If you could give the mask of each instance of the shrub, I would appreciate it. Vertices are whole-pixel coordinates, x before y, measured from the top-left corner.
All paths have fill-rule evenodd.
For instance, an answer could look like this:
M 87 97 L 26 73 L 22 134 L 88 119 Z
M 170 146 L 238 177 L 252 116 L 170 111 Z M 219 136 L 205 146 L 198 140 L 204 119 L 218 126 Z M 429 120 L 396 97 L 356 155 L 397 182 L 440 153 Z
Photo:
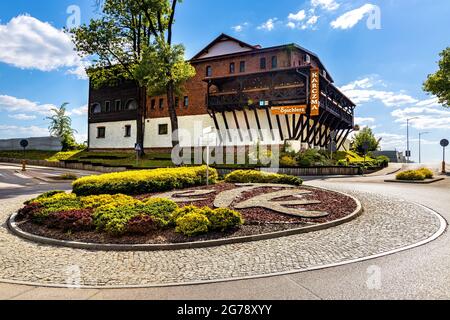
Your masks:
M 389 165 L 390 159 L 388 157 L 384 156 L 380 156 L 376 158 L 377 161 L 379 166 L 383 167 L 387 167 Z
M 80 200 L 84 208 L 93 208 L 93 209 L 101 207 L 108 204 L 116 206 L 133 205 L 140 202 L 133 197 L 121 194 L 117 194 L 115 195 L 102 195 L 82 197 L 81 196 Z
M 204 213 L 203 210 L 195 206 L 191 205 L 192 206 L 184 206 L 186 207 L 176 209 L 173 213 L 171 217 L 171 219 L 172 223 L 176 224 L 176 221 L 180 218 L 184 217 L 185 215 L 194 213 L 197 214 L 202 214 Z
M 27 218 L 33 218 L 36 213 L 43 208 L 42 207 L 40 204 L 31 202 L 31 203 L 26 204 L 24 208 L 20 209 L 18 212 L 18 218 L 22 219 Z
M 67 173 L 65 174 L 60 175 L 57 179 L 62 180 L 74 180 L 78 179 L 78 176 L 74 174 Z
M 408 170 L 410 171 L 405 171 L 398 174 L 397 173 L 396 179 L 399 180 L 405 180 L 418 181 L 425 180 L 425 175 L 419 171 L 417 170 Z
M 144 202 L 143 205 L 138 206 L 138 211 L 143 214 L 150 216 L 160 227 L 164 228 L 170 225 L 173 214 L 178 209 L 178 205 L 173 201 L 167 199 L 157 198 L 152 198 L 154 199 L 149 199 Z
M 221 208 L 213 210 L 209 208 L 203 208 L 203 212 L 210 222 L 211 223 L 210 228 L 212 230 L 226 231 L 226 230 L 242 225 L 244 221 L 240 213 L 227 208 Z
M 347 167 L 349 164 L 350 163 L 346 160 L 342 159 L 340 161 L 339 159 L 337 163 L 339 166 L 343 166 Z
M 429 170 L 431 169 L 426 168 L 422 168 L 418 170 L 417 171 L 421 173 L 425 176 L 425 179 L 433 179 L 434 175 L 433 171 Z
M 45 198 L 49 198 L 57 194 L 62 194 L 67 192 L 59 190 L 55 190 L 53 191 L 49 191 L 44 193 L 40 195 L 36 198 L 34 198 L 25 202 L 24 204 L 30 204 L 37 201 L 35 200 L 37 200 Z
M 94 212 L 93 216 L 95 228 L 99 231 L 104 231 L 112 235 L 118 236 L 122 235 L 126 233 L 127 229 L 128 222 L 138 215 L 135 210 L 135 206 L 131 205 L 123 206 L 107 205 L 100 207 Z
M 82 209 L 82 205 L 79 198 L 74 194 L 58 193 L 54 195 L 49 197 L 39 197 L 33 200 L 33 202 L 42 207 L 39 211 L 34 213 L 34 218 L 40 220 L 47 217 L 50 213 L 54 212 L 58 212 L 75 210 Z
M 284 155 L 280 160 L 280 165 L 283 167 L 292 167 L 297 166 L 297 164 L 296 160 L 292 157 L 288 155 Z
M 181 217 L 176 220 L 176 232 L 181 233 L 187 236 L 193 236 L 201 234 L 207 233 L 210 225 L 210 222 L 206 216 L 200 213 L 190 213 Z
M 54 228 L 61 229 L 65 231 L 87 231 L 93 229 L 93 225 L 92 210 L 86 209 L 80 210 L 74 210 L 59 212 L 53 212 L 49 214 L 46 223 L 49 227 Z
M 198 167 L 186 167 L 123 172 L 94 176 L 84 177 L 73 182 L 73 192 L 81 196 L 105 194 L 116 194 L 120 193 L 132 195 L 166 191 L 202 185 L 206 185 L 206 166 Z M 217 171 L 211 168 L 209 177 L 210 183 L 215 183 L 218 177 Z
M 158 229 L 158 222 L 157 222 L 151 217 L 147 215 L 139 215 L 134 217 L 129 220 L 126 226 L 126 232 L 132 234 L 147 234 Z
M 251 170 L 238 170 L 229 174 L 225 177 L 225 181 L 231 183 L 268 183 L 281 184 L 298 185 L 302 185 L 303 182 L 300 178 L 293 176 L 271 173 L 264 172 Z
M 329 164 L 329 162 L 325 154 L 321 153 L 319 150 L 313 149 L 308 149 L 299 152 L 296 157 L 296 160 L 299 165 L 303 167 L 320 166 Z

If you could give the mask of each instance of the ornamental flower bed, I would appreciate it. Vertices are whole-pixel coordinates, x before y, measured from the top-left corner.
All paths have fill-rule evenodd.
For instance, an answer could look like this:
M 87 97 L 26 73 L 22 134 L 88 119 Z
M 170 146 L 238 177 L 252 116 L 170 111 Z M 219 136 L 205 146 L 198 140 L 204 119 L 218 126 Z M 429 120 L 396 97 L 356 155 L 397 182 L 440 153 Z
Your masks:
M 63 192 L 58 192 L 43 195 L 28 202 L 26 206 L 19 211 L 19 218 L 29 220 L 35 223 L 66 232 L 83 231 L 91 231 L 104 232 L 114 236 L 121 236 L 127 234 L 146 234 L 154 231 L 175 228 L 175 231 L 186 236 L 193 236 L 206 233 L 213 230 L 223 232 L 238 227 L 244 223 L 240 213 L 224 208 L 214 210 L 208 207 L 200 208 L 193 206 L 180 207 L 173 201 L 167 199 L 157 198 L 146 199 L 142 201 L 124 194 L 80 197 L 74 194 L 67 194 Z
M 414 170 L 410 170 L 402 172 L 401 172 L 395 176 L 397 180 L 408 181 L 423 181 L 427 179 L 433 179 L 434 175 L 434 174 L 430 169 L 424 168 L 420 168 L 422 169 Z
M 156 170 L 151 173 L 145 172 L 129 172 L 119 175 L 105 175 L 87 178 L 77 182 L 79 194 L 60 191 L 51 191 L 25 203 L 25 207 L 20 210 L 16 219 L 18 227 L 24 231 L 43 237 L 71 241 L 113 244 L 160 244 L 190 242 L 256 235 L 298 228 L 311 225 L 324 223 L 342 218 L 354 212 L 358 204 L 349 197 L 334 192 L 301 186 L 302 180 L 296 177 L 256 171 L 236 171 L 225 177 L 226 182 L 204 185 L 207 180 L 202 178 L 203 168 L 179 168 L 175 177 Z M 122 185 L 142 185 L 142 178 L 156 177 L 155 189 L 127 196 L 114 190 L 122 190 Z M 98 185 L 102 191 L 109 190 L 111 194 L 97 194 L 85 195 L 94 185 Z M 169 186 L 191 184 L 195 186 L 186 188 L 174 188 Z M 212 182 L 216 179 L 216 172 L 212 171 Z M 197 172 L 201 178 L 191 176 L 193 172 Z M 133 194 L 140 189 L 133 189 Z

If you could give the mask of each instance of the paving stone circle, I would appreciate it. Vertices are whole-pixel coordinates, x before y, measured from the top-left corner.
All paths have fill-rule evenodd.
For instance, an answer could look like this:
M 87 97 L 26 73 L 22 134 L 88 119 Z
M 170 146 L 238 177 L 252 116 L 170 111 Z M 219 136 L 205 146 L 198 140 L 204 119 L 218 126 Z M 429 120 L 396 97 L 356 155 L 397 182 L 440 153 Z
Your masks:
M 343 191 L 359 199 L 365 210 L 364 214 L 351 222 L 329 229 L 287 237 L 248 243 L 226 245 L 218 247 L 171 251 L 141 252 L 108 252 L 90 251 L 41 245 L 23 240 L 13 235 L 7 230 L 6 222 L 10 215 L 21 207 L 21 203 L 32 196 L 3 200 L 0 213 L 0 282 L 19 282 L 66 287 L 69 284 L 84 287 L 109 287 L 158 286 L 223 280 L 266 275 L 283 272 L 298 271 L 380 254 L 415 244 L 430 238 L 441 229 L 441 220 L 423 207 L 396 199 L 374 194 L 351 190 L 336 189 L 336 191 Z

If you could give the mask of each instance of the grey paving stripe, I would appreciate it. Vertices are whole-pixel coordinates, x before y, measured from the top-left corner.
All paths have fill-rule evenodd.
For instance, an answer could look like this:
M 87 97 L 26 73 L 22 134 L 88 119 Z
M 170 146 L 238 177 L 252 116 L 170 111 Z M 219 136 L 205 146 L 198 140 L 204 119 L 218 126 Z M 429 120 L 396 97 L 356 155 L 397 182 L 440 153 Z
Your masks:
M 212 282 L 286 273 L 319 268 L 379 255 L 421 243 L 442 232 L 442 219 L 422 206 L 378 195 L 350 190 L 341 190 L 361 200 L 365 210 L 362 216 L 346 224 L 320 231 L 281 238 L 248 243 L 226 245 L 217 247 L 171 251 L 141 252 L 99 252 L 40 245 L 23 240 L 9 233 L 4 223 L 13 212 L 20 208 L 21 202 L 31 196 L 2 201 L 0 237 L 0 280 L 5 282 L 35 284 L 50 286 L 63 286 L 68 282 L 75 281 L 79 272 L 79 284 L 83 287 L 143 287 Z

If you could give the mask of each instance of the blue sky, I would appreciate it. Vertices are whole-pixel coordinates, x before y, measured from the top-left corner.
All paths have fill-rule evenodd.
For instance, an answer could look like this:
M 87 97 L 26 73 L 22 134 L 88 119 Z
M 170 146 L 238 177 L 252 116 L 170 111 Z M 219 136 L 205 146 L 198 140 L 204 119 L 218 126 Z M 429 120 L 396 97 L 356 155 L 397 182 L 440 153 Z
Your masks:
M 450 44 L 450 2 L 446 0 L 375 0 L 371 1 L 329 0 L 245 0 L 183 0 L 176 17 L 175 40 L 185 44 L 188 59 L 222 32 L 263 47 L 294 42 L 318 54 L 342 90 L 357 103 L 357 124 L 370 126 L 382 141 L 383 148 L 405 150 L 406 144 L 405 118 L 419 116 L 412 121 L 411 132 L 413 159 L 418 160 L 418 132 L 431 132 L 423 140 L 423 161 L 437 161 L 441 158 L 440 138 L 450 138 L 450 111 L 437 104 L 435 99 L 422 91 L 422 84 L 428 74 L 436 71 L 439 52 Z M 75 5 L 80 8 L 81 22 L 87 22 L 94 15 L 93 0 L 48 0 L 44 1 L 17 0 L 0 2 L 0 134 L 0 138 L 39 136 L 47 134 L 45 116 L 51 106 L 70 101 L 70 110 L 79 141 L 85 139 L 87 128 L 86 110 L 88 85 L 82 74 L 82 62 L 72 51 L 71 43 L 61 31 L 70 16 L 67 12 L 69 7 Z M 381 20 L 372 19 L 379 8 Z M 367 20 L 379 22 L 381 29 L 375 23 L 368 27 Z

